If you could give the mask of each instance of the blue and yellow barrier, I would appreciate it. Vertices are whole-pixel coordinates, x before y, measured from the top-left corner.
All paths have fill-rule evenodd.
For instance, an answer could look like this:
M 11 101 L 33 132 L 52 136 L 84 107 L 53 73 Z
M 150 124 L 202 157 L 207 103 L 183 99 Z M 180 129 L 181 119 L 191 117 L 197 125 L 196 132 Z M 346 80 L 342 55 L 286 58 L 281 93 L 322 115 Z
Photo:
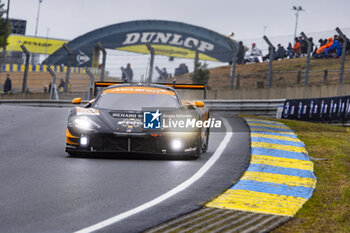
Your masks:
M 207 207 L 231 209 L 244 211 L 289 216 L 293 216 L 312 195 L 317 179 L 313 172 L 313 162 L 305 155 L 306 151 L 304 143 L 297 138 L 293 131 L 283 124 L 278 122 L 249 118 L 245 118 L 246 121 L 250 128 L 251 144 L 251 160 L 248 168 L 242 177 L 238 182 L 225 192 L 206 205 Z
M 25 68 L 25 64 L 5 64 L 1 65 L 1 72 L 24 72 Z M 29 72 L 47 72 L 47 69 L 48 65 L 29 65 Z M 50 65 L 50 66 L 54 72 L 63 73 L 67 72 L 67 67 L 65 66 Z M 86 72 L 84 68 L 82 67 L 71 67 L 71 73 L 85 74 Z M 96 68 L 90 68 L 91 72 L 94 74 L 98 74 L 100 71 Z

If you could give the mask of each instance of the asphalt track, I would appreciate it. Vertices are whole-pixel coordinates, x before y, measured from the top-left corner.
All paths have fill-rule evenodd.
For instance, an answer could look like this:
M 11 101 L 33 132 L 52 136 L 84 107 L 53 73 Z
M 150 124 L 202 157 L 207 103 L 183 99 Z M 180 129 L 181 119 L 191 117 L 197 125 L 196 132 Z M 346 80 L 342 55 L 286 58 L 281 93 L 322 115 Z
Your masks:
M 119 157 L 112 157 L 95 159 L 91 158 L 71 158 L 64 152 L 66 120 L 69 112 L 69 108 L 49 108 L 10 106 L 0 106 L 0 232 L 71 232 L 78 231 L 139 206 L 160 196 L 187 180 L 194 174 L 208 161 L 224 138 L 226 132 L 211 132 L 208 152 L 202 155 L 201 159 L 193 160 L 178 160 L 158 158 L 151 159 L 145 156 Z M 100 232 L 141 232 L 153 226 L 192 210 L 200 208 L 204 203 L 222 193 L 241 177 L 249 164 L 250 158 L 250 141 L 248 128 L 242 119 L 231 115 L 216 115 L 227 120 L 232 128 L 234 133 L 219 159 L 214 164 L 200 179 L 181 192 L 150 208 L 101 229 Z

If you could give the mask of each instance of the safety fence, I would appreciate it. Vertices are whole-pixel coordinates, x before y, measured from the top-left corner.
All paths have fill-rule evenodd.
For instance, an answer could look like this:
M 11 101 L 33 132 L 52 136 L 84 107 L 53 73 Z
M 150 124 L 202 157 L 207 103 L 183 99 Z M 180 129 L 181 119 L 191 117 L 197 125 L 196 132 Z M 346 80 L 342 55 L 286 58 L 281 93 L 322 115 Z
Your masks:
M 273 78 L 270 87 L 290 87 L 305 86 L 304 84 L 305 70 L 293 70 L 291 71 L 273 71 L 272 76 Z M 236 73 L 235 80 L 234 89 L 257 88 L 267 88 L 267 72 L 255 72 L 253 73 Z M 310 70 L 308 74 L 308 86 L 313 85 L 324 85 L 335 84 L 339 83 L 339 70 L 331 69 L 326 69 L 322 70 Z M 208 84 L 212 89 L 223 90 L 229 90 L 231 89 L 229 84 L 231 77 L 228 75 L 211 75 Z M 344 74 L 343 84 L 347 84 L 350 83 L 350 70 L 346 69 L 343 74 Z

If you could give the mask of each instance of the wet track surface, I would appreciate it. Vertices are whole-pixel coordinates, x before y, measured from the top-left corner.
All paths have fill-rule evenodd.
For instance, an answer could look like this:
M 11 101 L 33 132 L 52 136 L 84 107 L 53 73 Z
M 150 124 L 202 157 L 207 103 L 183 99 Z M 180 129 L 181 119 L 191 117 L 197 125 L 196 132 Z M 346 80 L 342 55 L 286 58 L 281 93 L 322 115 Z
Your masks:
M 66 120 L 69 112 L 69 108 L 48 108 L 9 106 L 0 106 L 0 191 L 0 226 L 1 232 L 70 232 L 77 231 L 124 212 L 143 204 L 165 193 L 185 181 L 198 171 L 212 155 L 225 136 L 225 132 L 211 132 L 208 152 L 202 155 L 201 159 L 193 160 L 169 160 L 162 158 L 135 157 L 81 158 L 71 158 L 64 152 Z M 226 190 L 234 181 L 238 180 L 248 166 L 250 158 L 250 145 L 248 128 L 242 119 L 229 115 L 216 115 L 215 118 L 222 117 L 227 119 L 234 132 L 230 142 L 226 147 L 221 156 L 203 177 L 183 191 L 155 206 L 102 229 L 101 232 L 140 232 L 160 223 L 195 209 L 200 208 L 202 204 Z

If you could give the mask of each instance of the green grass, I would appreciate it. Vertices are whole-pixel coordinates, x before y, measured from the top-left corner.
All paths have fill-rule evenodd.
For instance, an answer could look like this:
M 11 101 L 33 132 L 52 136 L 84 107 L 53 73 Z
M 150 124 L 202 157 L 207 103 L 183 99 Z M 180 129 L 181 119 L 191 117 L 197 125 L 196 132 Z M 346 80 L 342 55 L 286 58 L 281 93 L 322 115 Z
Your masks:
M 291 221 L 274 230 L 273 233 L 310 232 L 350 232 L 350 129 L 344 127 L 325 124 L 286 120 L 278 120 L 291 128 L 305 144 L 310 156 L 317 158 L 324 158 L 328 161 L 314 161 L 314 172 L 317 178 L 317 185 L 312 197 L 308 200 Z

